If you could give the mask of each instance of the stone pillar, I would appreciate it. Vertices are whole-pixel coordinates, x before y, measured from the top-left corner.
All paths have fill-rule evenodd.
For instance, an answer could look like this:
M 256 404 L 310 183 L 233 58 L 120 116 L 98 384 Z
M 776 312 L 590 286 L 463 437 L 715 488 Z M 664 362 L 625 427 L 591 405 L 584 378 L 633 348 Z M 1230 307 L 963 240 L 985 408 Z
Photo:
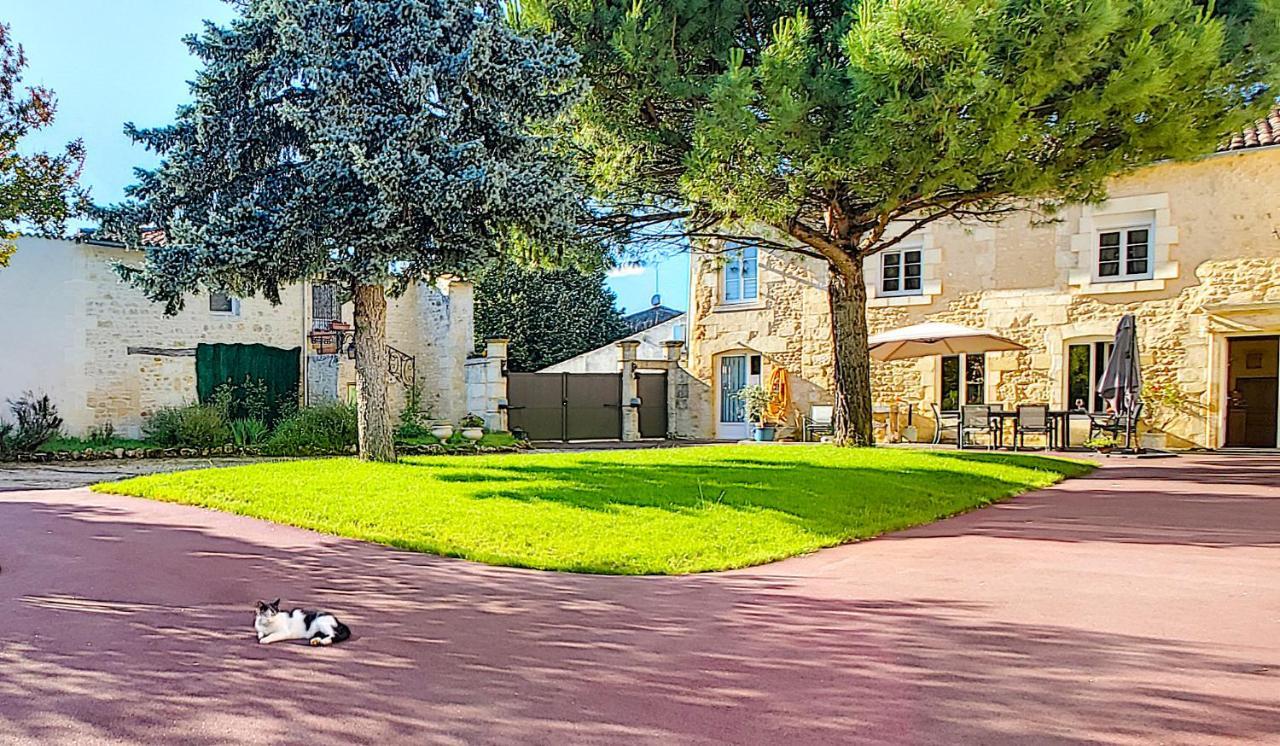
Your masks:
M 668 432 L 673 437 L 687 437 L 685 417 L 688 407 L 688 384 L 680 364 L 684 354 L 685 342 L 678 340 L 663 341 L 663 345 L 667 367 L 667 414 Z
M 621 375 L 621 388 L 622 422 L 621 439 L 625 442 L 635 442 L 641 439 L 639 424 L 639 411 L 632 404 L 638 397 L 638 383 L 636 377 L 636 363 L 638 348 L 641 343 L 637 340 L 623 340 L 617 344 L 619 351 L 619 368 Z
M 509 430 L 507 405 L 508 401 L 507 379 L 504 373 L 507 357 L 509 340 L 503 339 L 486 340 L 485 356 L 478 358 L 473 358 L 466 363 L 467 412 L 482 416 L 485 420 L 486 427 L 492 431 L 505 431 Z

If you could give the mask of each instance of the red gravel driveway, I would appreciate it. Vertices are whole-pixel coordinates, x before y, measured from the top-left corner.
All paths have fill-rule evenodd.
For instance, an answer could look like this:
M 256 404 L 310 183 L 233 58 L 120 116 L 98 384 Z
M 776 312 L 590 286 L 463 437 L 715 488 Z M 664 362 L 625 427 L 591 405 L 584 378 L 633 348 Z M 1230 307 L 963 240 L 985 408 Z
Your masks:
M 931 526 L 751 570 L 681 578 L 611 578 L 502 569 L 397 551 L 193 508 L 71 490 L 0 493 L 0 742 L 523 743 L 1227 743 L 1280 741 L 1280 458 L 1187 457 L 1158 461 L 1115 461 L 1094 475 Z M 337 610 L 356 632 L 351 642 L 329 649 L 255 645 L 250 626 L 254 599 L 276 597 Z

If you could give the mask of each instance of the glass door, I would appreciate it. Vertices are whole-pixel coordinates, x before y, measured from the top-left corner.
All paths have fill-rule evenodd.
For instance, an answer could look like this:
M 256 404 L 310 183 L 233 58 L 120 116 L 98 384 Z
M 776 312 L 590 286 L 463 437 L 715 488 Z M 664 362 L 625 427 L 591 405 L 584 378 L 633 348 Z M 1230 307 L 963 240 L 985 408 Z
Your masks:
M 737 395 L 747 386 L 760 383 L 760 355 L 726 355 L 721 358 L 718 373 L 718 410 L 717 439 L 742 440 L 751 436 L 751 424 L 747 420 L 745 404 Z

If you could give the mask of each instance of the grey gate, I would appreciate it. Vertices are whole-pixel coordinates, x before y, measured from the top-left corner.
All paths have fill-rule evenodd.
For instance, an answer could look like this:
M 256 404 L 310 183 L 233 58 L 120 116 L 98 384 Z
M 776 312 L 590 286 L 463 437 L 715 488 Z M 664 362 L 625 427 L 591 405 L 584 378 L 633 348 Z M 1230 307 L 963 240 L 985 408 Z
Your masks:
M 533 440 L 579 440 L 620 439 L 622 411 L 620 374 L 518 373 L 509 373 L 508 378 L 508 424 L 513 429 L 520 428 Z

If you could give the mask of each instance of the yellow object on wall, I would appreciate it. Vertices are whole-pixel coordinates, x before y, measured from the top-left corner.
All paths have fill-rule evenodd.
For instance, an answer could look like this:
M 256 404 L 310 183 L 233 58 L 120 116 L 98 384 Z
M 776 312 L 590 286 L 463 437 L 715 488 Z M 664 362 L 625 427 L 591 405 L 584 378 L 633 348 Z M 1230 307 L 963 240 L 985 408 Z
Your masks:
M 764 413 L 765 419 L 770 422 L 779 423 L 784 422 L 787 411 L 790 405 L 790 396 L 787 373 L 784 368 L 776 367 L 771 372 L 768 384 L 768 390 L 771 397 Z

